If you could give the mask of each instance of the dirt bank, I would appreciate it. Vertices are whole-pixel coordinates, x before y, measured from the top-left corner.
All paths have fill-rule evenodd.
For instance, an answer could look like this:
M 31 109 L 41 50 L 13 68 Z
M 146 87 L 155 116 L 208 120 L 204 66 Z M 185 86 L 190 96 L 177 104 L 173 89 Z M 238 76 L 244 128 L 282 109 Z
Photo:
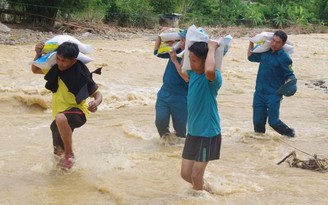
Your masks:
M 47 29 L 40 27 L 34 27 L 30 25 L 20 24 L 12 24 L 2 23 L 10 28 L 10 32 L 0 32 L 0 44 L 7 44 L 11 45 L 32 43 L 48 39 L 58 34 L 69 34 L 75 36 L 78 40 L 89 39 L 97 39 L 101 40 L 106 39 L 115 40 L 119 40 L 144 37 L 154 38 L 158 32 L 160 28 L 149 29 L 117 27 L 101 23 L 86 23 L 82 23 L 63 26 L 64 25 L 58 25 L 51 29 Z M 251 32 L 272 31 L 277 30 L 273 28 L 251 28 L 231 26 L 229 27 L 221 27 L 206 27 L 205 29 L 211 36 L 216 37 L 230 34 L 235 38 L 246 36 Z M 328 33 L 328 27 L 318 26 L 308 26 L 307 28 L 299 27 L 291 27 L 284 29 L 288 34 L 298 34 L 321 33 Z

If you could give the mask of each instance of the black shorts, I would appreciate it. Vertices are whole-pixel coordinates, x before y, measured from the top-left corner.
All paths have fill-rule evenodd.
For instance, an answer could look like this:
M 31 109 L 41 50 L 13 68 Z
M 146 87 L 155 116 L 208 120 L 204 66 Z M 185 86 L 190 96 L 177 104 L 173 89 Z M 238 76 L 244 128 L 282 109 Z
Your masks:
M 75 130 L 73 129 L 80 127 L 84 124 L 85 124 L 86 120 L 85 114 L 79 109 L 77 108 L 72 108 L 72 109 L 62 112 L 65 115 L 72 130 L 73 131 Z M 55 121 L 54 120 L 50 126 L 50 128 L 52 132 L 53 144 L 54 148 L 58 147 L 59 145 L 64 151 L 64 145 L 62 140 L 57 126 Z
M 221 134 L 216 135 L 218 136 L 210 137 L 206 137 L 192 136 L 188 134 L 185 143 L 182 155 L 182 158 L 189 160 L 191 160 L 201 162 L 207 162 L 211 160 L 216 160 L 220 158 L 221 140 Z

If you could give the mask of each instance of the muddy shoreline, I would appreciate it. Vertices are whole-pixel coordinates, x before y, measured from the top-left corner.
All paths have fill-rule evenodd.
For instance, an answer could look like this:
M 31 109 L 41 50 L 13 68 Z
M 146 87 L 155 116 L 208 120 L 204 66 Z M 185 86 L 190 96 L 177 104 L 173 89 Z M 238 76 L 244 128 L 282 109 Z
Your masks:
M 10 24 L 1 22 L 1 23 L 5 28 L 4 30 L 0 29 L 0 44 L 13 45 L 33 43 L 45 40 L 59 34 L 68 34 L 73 36 L 80 40 L 89 39 L 104 40 L 108 39 L 113 40 L 120 40 L 136 38 L 148 38 L 152 40 L 156 37 L 160 28 L 148 29 L 125 27 L 118 27 L 100 23 L 94 23 L 85 25 L 81 24 L 79 28 L 58 26 L 49 30 L 41 27 L 34 27 L 30 25 L 18 24 Z M 258 33 L 264 31 L 273 31 L 278 30 L 273 28 L 253 28 L 230 26 L 232 27 L 206 27 L 206 31 L 213 37 L 218 37 L 230 34 L 235 38 L 244 37 L 253 32 Z M 328 33 L 328 27 L 319 27 L 315 29 L 311 27 L 304 29 L 297 27 L 292 27 L 284 29 L 288 34 L 300 34 L 321 33 Z

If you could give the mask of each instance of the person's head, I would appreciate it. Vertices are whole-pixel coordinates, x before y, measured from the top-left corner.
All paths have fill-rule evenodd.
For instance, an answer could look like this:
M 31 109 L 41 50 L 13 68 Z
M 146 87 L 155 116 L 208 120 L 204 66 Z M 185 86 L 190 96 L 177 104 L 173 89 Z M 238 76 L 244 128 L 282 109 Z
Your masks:
M 73 65 L 76 63 L 78 54 L 79 54 L 79 50 L 78 46 L 74 43 L 69 42 L 65 42 L 58 46 L 56 60 L 59 70 L 63 71 L 69 69 Z
M 279 50 L 283 47 L 287 40 L 287 35 L 284 31 L 280 30 L 279 30 L 275 32 L 272 39 L 270 45 L 270 49 L 271 47 L 272 52 L 275 52 Z
M 180 42 L 180 47 L 183 51 L 185 48 L 185 44 L 187 32 L 187 29 L 185 29 L 183 30 L 177 34 L 181 37 Z
M 208 44 L 205 42 L 194 42 L 189 48 L 190 53 L 189 55 L 190 65 L 191 69 L 197 73 L 203 73 L 204 71 L 205 65 L 205 61 L 207 56 L 208 50 Z

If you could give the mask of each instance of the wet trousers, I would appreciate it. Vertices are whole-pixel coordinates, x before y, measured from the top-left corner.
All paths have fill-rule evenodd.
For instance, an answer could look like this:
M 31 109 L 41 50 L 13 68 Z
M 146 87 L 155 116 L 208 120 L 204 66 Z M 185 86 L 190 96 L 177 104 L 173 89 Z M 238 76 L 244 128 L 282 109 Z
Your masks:
M 293 136 L 295 131 L 291 128 L 290 128 L 284 123 L 279 119 L 280 110 L 280 106 L 282 99 L 282 97 L 278 95 L 272 94 L 273 95 L 268 95 L 256 92 L 254 93 L 253 104 L 253 119 L 254 131 L 257 132 L 261 133 L 265 133 L 266 130 L 265 127 L 267 119 L 270 126 L 281 135 Z
M 157 96 L 157 99 L 155 107 L 156 113 L 155 125 L 156 125 L 158 132 L 161 138 L 165 134 L 170 133 L 169 126 L 171 116 L 172 118 L 172 122 L 174 130 L 175 130 L 176 136 L 181 137 L 185 137 L 186 135 L 187 112 L 187 97 L 182 95 L 173 94 L 165 91 L 160 91 Z

